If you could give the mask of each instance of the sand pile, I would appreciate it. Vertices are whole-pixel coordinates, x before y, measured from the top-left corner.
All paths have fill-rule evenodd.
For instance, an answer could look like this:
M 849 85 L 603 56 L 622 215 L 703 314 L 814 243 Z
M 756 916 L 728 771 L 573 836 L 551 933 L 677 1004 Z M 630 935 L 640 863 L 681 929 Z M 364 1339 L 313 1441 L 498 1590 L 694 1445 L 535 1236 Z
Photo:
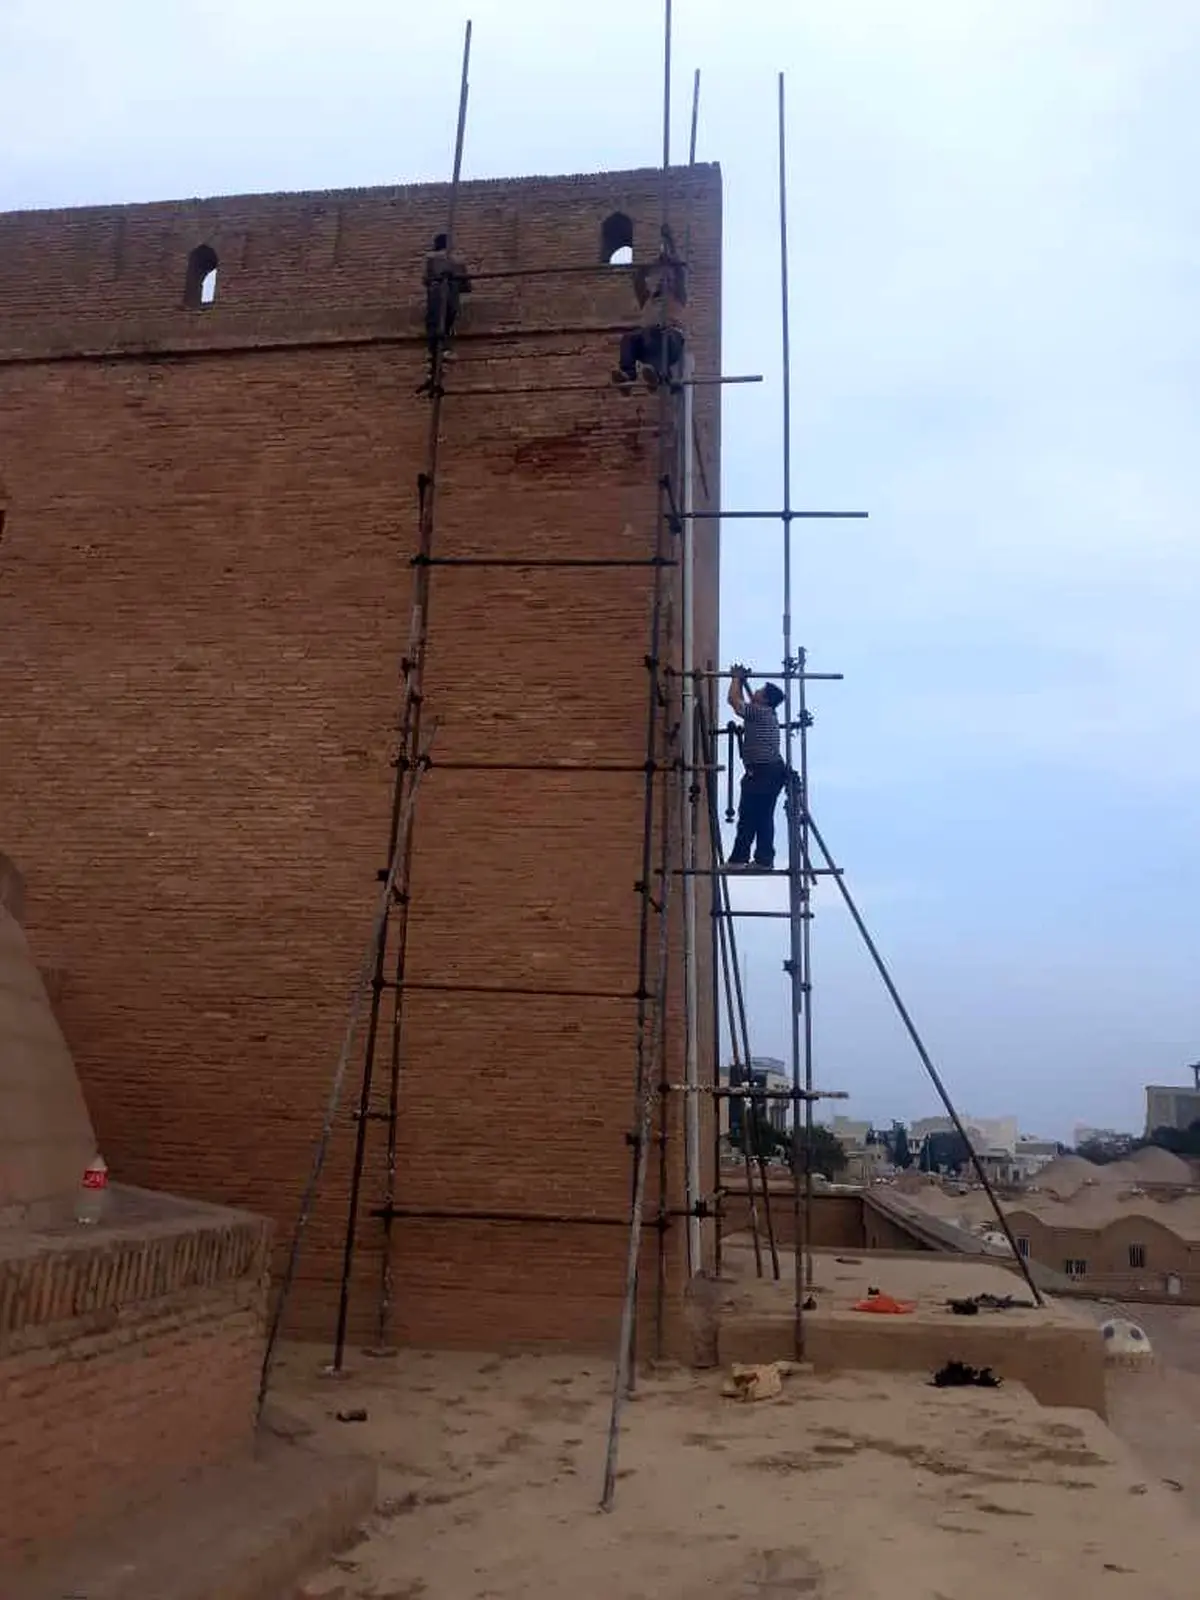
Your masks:
M 1038 1172 L 1035 1182 L 1037 1189 L 1065 1198 L 1072 1196 L 1087 1185 L 1096 1182 L 1106 1170 L 1077 1155 L 1068 1154 L 1058 1157 Z
M 1182 1157 L 1156 1146 L 1146 1146 L 1136 1151 L 1127 1161 L 1117 1164 L 1131 1170 L 1142 1183 L 1193 1184 L 1196 1180 L 1192 1167 Z

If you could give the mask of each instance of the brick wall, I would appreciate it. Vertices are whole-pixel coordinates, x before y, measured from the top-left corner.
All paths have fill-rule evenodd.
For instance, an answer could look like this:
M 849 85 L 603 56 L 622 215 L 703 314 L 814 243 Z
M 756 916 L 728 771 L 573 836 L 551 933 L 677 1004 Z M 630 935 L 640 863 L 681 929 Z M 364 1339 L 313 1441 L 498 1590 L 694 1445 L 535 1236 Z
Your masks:
M 926 1240 L 907 1227 L 903 1218 L 877 1206 L 863 1204 L 864 1248 L 872 1250 L 914 1252 L 933 1248 Z M 919 1222 L 926 1219 L 918 1218 Z
M 445 217 L 446 190 L 430 187 L 0 216 L 0 474 L 8 507 L 0 558 L 0 839 L 28 878 L 28 928 L 37 958 L 64 971 L 61 1015 L 105 1153 L 118 1177 L 262 1211 L 289 1228 L 310 1158 L 383 866 L 401 657 L 408 637 L 416 478 L 424 457 L 421 253 Z M 420 994 L 406 998 L 398 1198 L 402 1205 L 620 1215 L 626 1206 L 635 1027 L 633 1002 Z M 409 974 L 426 980 L 634 989 L 643 786 L 640 774 L 467 773 L 433 767 L 418 803 Z M 437 722 L 435 760 L 643 760 L 650 570 L 535 571 L 452 569 L 434 570 L 426 706 Z M 659 451 L 657 402 L 595 391 L 445 400 L 436 543 L 441 554 L 647 556 L 653 545 Z M 563 1225 L 534 1231 L 445 1220 L 397 1227 L 397 1333 L 410 1339 L 611 1338 L 620 1282 L 621 1229 Z M 606 379 L 619 331 L 635 314 L 625 275 L 480 280 L 462 319 L 449 390 Z M 617 209 L 632 217 L 638 254 L 654 249 L 660 192 L 656 173 L 465 186 L 456 240 L 475 271 L 598 261 L 601 221 Z M 677 175 L 674 222 L 692 261 L 693 350 L 701 373 L 719 369 L 720 181 L 715 167 Z M 327 1332 L 339 1264 L 353 1127 L 343 1112 L 302 1262 L 294 1328 Z M 717 656 L 716 525 L 697 527 L 697 656 Z M 704 506 L 719 495 L 719 390 L 695 396 Z M 203 242 L 219 252 L 218 301 L 203 312 L 181 306 L 188 251 Z M 355 1328 L 369 1329 L 377 1291 L 379 1223 L 366 1220 L 355 1288 Z M 669 1078 L 682 1077 L 681 985 L 672 984 Z M 381 1198 L 383 1132 L 373 1125 L 364 1202 Z M 666 1162 L 672 1202 L 682 1198 L 678 1115 Z M 681 1226 L 674 1227 L 669 1252 L 677 1280 Z
M 85 1167 L 95 1153 L 94 1136 L 70 1055 L 56 1021 L 43 979 L 31 958 L 22 926 L 4 905 L 0 903 L 0 1226 L 52 1214 L 75 1202 Z
M 811 1245 L 815 1248 L 863 1249 L 868 1244 L 864 1228 L 864 1208 L 861 1195 L 814 1193 L 810 1207 Z M 796 1238 L 792 1183 L 772 1182 L 769 1193 L 771 1223 L 777 1244 L 791 1248 Z M 723 1204 L 723 1229 L 727 1234 L 750 1230 L 750 1212 L 744 1184 L 726 1175 L 727 1189 Z M 761 1191 L 756 1182 L 755 1198 L 760 1236 L 765 1248 L 767 1238 L 766 1221 Z
M 35 1557 L 57 1541 L 148 1500 L 172 1482 L 203 1465 L 232 1458 L 252 1444 L 256 1391 L 263 1346 L 267 1228 L 255 1219 L 198 1220 L 177 1214 L 145 1225 L 110 1229 L 57 1243 L 9 1234 L 0 1243 L 0 1565 Z

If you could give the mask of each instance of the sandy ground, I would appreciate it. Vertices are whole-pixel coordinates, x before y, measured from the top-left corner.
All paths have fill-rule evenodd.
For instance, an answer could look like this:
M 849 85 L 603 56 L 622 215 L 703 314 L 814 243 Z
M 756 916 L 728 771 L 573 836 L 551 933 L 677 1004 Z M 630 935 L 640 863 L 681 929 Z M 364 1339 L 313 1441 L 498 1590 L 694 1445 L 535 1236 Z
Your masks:
M 528 1356 L 508 1358 L 406 1352 L 388 1365 L 365 1363 L 340 1383 L 317 1376 L 321 1352 L 299 1347 L 283 1353 L 276 1403 L 313 1427 L 306 1444 L 323 1452 L 369 1452 L 381 1463 L 380 1503 L 361 1540 L 300 1591 L 331 1600 L 649 1600 L 1010 1600 L 1054 1600 L 1091 1593 L 1113 1600 L 1194 1600 L 1200 1566 L 1200 1525 L 1187 1516 L 1181 1495 L 1165 1487 L 1089 1412 L 1041 1409 L 1022 1389 L 934 1391 L 923 1378 L 874 1374 L 790 1378 L 781 1398 L 748 1407 L 720 1397 L 720 1373 L 661 1372 L 647 1379 L 627 1411 L 616 1511 L 598 1511 L 610 1381 L 607 1362 Z M 337 1422 L 334 1411 L 367 1409 L 366 1422 Z
M 1188 1509 L 1200 1520 L 1200 1308 L 1075 1301 L 1074 1305 L 1087 1310 L 1098 1324 L 1113 1315 L 1140 1323 L 1150 1338 L 1156 1359 L 1145 1371 L 1111 1366 L 1106 1374 L 1110 1428 L 1131 1447 L 1152 1476 L 1180 1485 L 1177 1492 Z
M 1006 1313 L 1013 1325 L 1077 1327 L 1089 1317 L 1064 1300 L 1048 1299 L 1043 1308 L 1034 1308 L 1024 1281 L 1002 1263 L 971 1257 L 934 1253 L 887 1257 L 864 1251 L 820 1249 L 813 1254 L 814 1287 L 818 1305 L 816 1318 L 826 1311 L 848 1311 L 873 1286 L 900 1299 L 915 1302 L 912 1323 L 962 1323 L 947 1310 L 947 1299 L 989 1293 L 1028 1302 L 1028 1309 Z M 792 1247 L 779 1248 L 781 1280 L 772 1279 L 769 1253 L 764 1249 L 764 1276 L 756 1277 L 753 1245 L 746 1236 L 736 1235 L 725 1241 L 719 1301 L 724 1319 L 753 1314 L 780 1314 L 792 1317 L 794 1261 Z

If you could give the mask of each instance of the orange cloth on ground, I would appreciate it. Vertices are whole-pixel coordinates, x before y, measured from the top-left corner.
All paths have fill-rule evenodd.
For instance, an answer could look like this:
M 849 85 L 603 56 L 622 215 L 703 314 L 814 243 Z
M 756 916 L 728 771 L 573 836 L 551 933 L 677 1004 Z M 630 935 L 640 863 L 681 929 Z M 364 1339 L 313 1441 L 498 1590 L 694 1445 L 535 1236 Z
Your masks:
M 889 1295 L 881 1293 L 859 1301 L 854 1307 L 855 1311 L 888 1314 L 904 1314 L 912 1312 L 916 1306 L 916 1302 L 899 1301 Z

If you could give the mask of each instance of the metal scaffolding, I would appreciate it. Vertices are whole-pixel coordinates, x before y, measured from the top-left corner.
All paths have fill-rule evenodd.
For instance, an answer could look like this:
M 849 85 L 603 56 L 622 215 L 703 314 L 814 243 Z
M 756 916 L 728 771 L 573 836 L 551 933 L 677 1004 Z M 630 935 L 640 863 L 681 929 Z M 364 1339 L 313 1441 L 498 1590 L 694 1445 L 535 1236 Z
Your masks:
M 392 1349 L 393 1225 L 403 1218 L 626 1227 L 628 1239 L 602 1498 L 606 1510 L 613 1504 L 623 1404 L 635 1383 L 641 1262 L 651 1232 L 657 1237 L 653 1348 L 663 1353 L 669 1229 L 684 1220 L 689 1275 L 720 1269 L 722 1248 L 721 1103 L 742 1103 L 742 1159 L 758 1273 L 764 1273 L 763 1233 L 774 1277 L 780 1270 L 760 1121 L 770 1100 L 781 1098 L 792 1106 L 792 1184 L 795 1345 L 803 1354 L 805 1299 L 813 1283 L 811 1143 L 815 1101 L 846 1096 L 814 1087 L 811 957 L 812 885 L 827 876 L 837 886 L 944 1106 L 961 1134 L 1037 1302 L 1041 1302 L 973 1147 L 810 812 L 807 683 L 841 676 L 808 671 L 806 652 L 792 645 L 793 524 L 803 520 L 860 518 L 864 512 L 797 510 L 792 505 L 791 401 L 785 101 L 783 74 L 777 80 L 782 357 L 782 505 L 773 511 L 709 509 L 695 506 L 694 477 L 702 473 L 693 410 L 696 387 L 761 381 L 755 376 L 696 375 L 688 364 L 679 382 L 659 382 L 652 538 L 647 552 L 624 559 L 584 554 L 558 558 L 442 556 L 435 543 L 442 409 L 447 398 L 608 388 L 588 383 L 447 387 L 449 277 L 439 281 L 440 317 L 430 340 L 429 420 L 425 460 L 416 482 L 417 538 L 393 791 L 379 901 L 272 1321 L 259 1396 L 265 1395 L 287 1301 L 339 1110 L 353 1042 L 367 1012 L 331 1370 L 343 1370 L 370 1129 L 382 1123 L 385 1135 L 384 1195 L 367 1211 L 382 1227 L 375 1351 Z M 514 1208 L 429 1207 L 398 1204 L 396 1172 L 404 1061 L 404 1001 L 408 992 L 601 1000 L 633 1007 L 635 1031 L 629 1209 L 627 1215 Z M 407 971 L 417 797 L 429 774 L 441 771 L 643 775 L 637 971 L 627 987 L 562 987 L 417 979 Z M 650 572 L 644 759 L 639 762 L 438 760 L 435 721 L 425 708 L 432 572 L 438 567 L 542 569 L 644 568 Z M 694 659 L 695 528 L 698 522 L 727 519 L 779 520 L 783 537 L 782 665 L 788 832 L 787 911 L 741 910 L 732 905 L 721 840 L 719 773 L 727 769 L 731 810 L 734 735 L 716 722 L 716 687 L 729 674 Z M 738 957 L 737 918 L 758 915 L 788 919 L 792 1086 L 780 1096 L 754 1087 L 749 1018 Z M 683 904 L 684 1081 L 672 1082 L 667 1034 L 673 888 L 677 880 Z M 466 26 L 444 254 L 453 251 L 468 101 L 471 23 Z M 670 238 L 671 0 L 665 0 L 661 234 Z M 669 1160 L 670 1104 L 682 1100 L 684 1205 L 672 1204 Z M 613 270 L 583 262 L 471 273 L 472 280 Z M 697 887 L 708 883 L 710 994 L 701 995 Z M 713 1188 L 702 1192 L 702 1109 L 712 1107 Z M 729 1030 L 734 1067 L 745 1083 L 722 1082 L 722 1024 Z M 699 1029 L 703 1009 L 711 1029 L 711 1062 L 700 1062 Z M 689 157 L 695 158 L 699 74 L 695 77 Z M 657 1153 L 657 1191 L 647 1216 L 651 1154 Z M 713 1245 L 706 1252 L 703 1223 L 712 1219 Z M 380 1078 L 386 1083 L 386 1104 L 375 1102 Z M 808 1159 L 800 1160 L 801 1116 Z

